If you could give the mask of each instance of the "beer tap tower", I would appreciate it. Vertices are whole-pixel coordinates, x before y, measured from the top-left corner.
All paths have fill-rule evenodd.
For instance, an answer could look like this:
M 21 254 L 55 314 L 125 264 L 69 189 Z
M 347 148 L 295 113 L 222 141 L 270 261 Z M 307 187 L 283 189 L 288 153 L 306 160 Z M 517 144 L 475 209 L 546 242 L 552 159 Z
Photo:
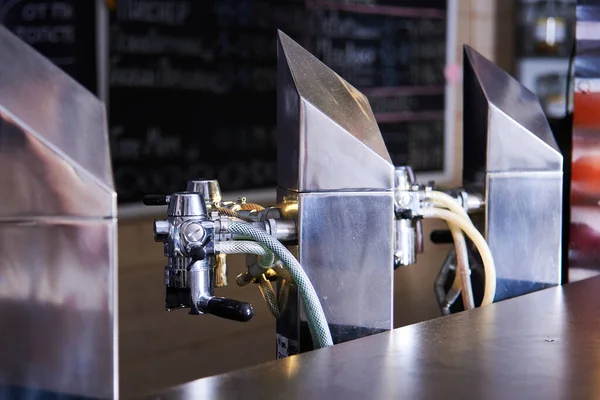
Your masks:
M 167 308 L 173 309 L 173 293 L 177 293 L 176 306 L 190 309 L 190 314 L 210 314 L 242 321 L 249 320 L 253 311 L 249 304 L 215 297 L 212 290 L 227 280 L 223 257 L 232 253 L 249 253 L 248 272 L 235 279 L 239 285 L 256 282 L 277 321 L 278 358 L 392 329 L 393 267 L 413 264 L 423 247 L 421 219 L 438 217 L 447 221 L 456 247 L 443 266 L 455 274 L 441 276 L 442 295 L 437 294 L 443 310 L 447 310 L 460 294 L 467 309 L 561 284 L 562 158 L 537 98 L 508 74 L 466 45 L 464 55 L 464 150 L 463 187 L 444 192 L 416 182 L 410 166 L 393 166 L 367 98 L 281 31 L 278 36 L 278 205 L 266 208 L 242 201 L 223 201 L 216 180 L 189 181 L 187 191 L 166 196 L 148 196 L 146 204 L 168 204 L 168 220 L 155 222 L 155 239 L 165 243 L 165 254 L 169 260 L 165 273 Z M 471 269 L 483 275 L 480 299 L 473 296 Z
M 243 199 L 223 200 L 216 180 L 191 180 L 184 192 L 146 198 L 146 204 L 168 204 L 168 218 L 154 223 L 154 239 L 163 243 L 168 262 L 165 269 L 166 309 L 185 308 L 193 315 L 209 314 L 245 322 L 254 314 L 251 304 L 215 296 L 215 291 L 228 283 L 226 256 L 235 253 L 247 253 L 247 271 L 234 279 L 239 286 L 256 283 L 277 322 L 278 358 L 392 329 L 393 268 L 413 264 L 422 248 L 422 218 L 440 218 L 448 222 L 456 251 L 448 259 L 455 272 L 442 287 L 443 301 L 450 304 L 460 295 L 467 310 L 561 283 L 562 159 L 535 95 L 472 49 L 465 47 L 464 100 L 464 186 L 446 191 L 416 182 L 409 166 L 393 166 L 366 97 L 282 32 L 278 35 L 278 202 L 272 208 L 248 203 Z M 0 297 L 0 398 L 43 398 L 57 395 L 93 398 L 118 398 L 118 366 L 116 240 L 116 199 L 110 163 L 106 116 L 102 103 L 51 63 L 0 26 Z M 483 277 L 480 299 L 473 295 L 471 271 L 480 271 Z

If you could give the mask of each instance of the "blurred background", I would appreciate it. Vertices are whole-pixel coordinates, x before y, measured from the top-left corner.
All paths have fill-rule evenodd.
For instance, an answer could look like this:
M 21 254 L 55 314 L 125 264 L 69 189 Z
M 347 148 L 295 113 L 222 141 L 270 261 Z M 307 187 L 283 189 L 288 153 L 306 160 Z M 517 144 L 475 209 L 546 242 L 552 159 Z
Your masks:
M 468 44 L 512 74 L 538 96 L 558 141 L 570 149 L 572 100 L 568 94 L 574 52 L 576 0 L 277 0 L 0 0 L 0 22 L 39 51 L 106 103 L 115 183 L 119 197 L 119 312 L 121 388 L 125 397 L 274 359 L 274 320 L 264 305 L 257 288 L 228 286 L 220 294 L 252 302 L 256 311 L 253 320 L 244 324 L 211 317 L 192 317 L 183 312 L 164 312 L 162 244 L 152 242 L 152 219 L 164 217 L 164 210 L 141 207 L 142 195 L 183 190 L 186 180 L 202 178 L 218 179 L 227 197 L 246 196 L 250 202 L 269 203 L 275 202 L 276 164 L 276 30 L 283 30 L 368 96 L 395 165 L 411 164 L 422 181 L 434 179 L 440 185 L 460 185 L 462 162 L 462 44 Z M 395 271 L 395 323 L 397 327 L 440 316 L 433 293 L 433 282 L 450 247 L 428 243 L 417 265 Z M 245 267 L 241 257 L 228 262 L 232 277 Z M 424 234 L 444 225 L 427 220 Z M 587 257 L 588 264 L 600 257 Z

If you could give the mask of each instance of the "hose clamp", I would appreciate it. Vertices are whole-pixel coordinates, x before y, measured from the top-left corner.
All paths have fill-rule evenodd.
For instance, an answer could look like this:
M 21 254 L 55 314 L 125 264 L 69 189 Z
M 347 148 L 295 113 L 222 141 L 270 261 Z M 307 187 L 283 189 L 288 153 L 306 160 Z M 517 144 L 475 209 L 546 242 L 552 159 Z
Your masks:
M 233 236 L 229 230 L 231 219 L 227 216 L 219 216 L 215 221 L 215 241 L 228 241 L 233 240 Z

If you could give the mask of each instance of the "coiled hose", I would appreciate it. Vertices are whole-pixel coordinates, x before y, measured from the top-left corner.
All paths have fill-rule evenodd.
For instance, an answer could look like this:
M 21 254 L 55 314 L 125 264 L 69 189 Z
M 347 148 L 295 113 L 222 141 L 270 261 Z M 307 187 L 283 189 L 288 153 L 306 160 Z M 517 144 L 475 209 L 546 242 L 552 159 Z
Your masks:
M 453 237 L 455 243 L 457 267 L 457 275 L 455 279 L 460 283 L 462 298 L 465 309 L 468 310 L 475 308 L 475 304 L 470 275 L 471 275 L 469 264 L 467 244 L 462 230 L 453 224 L 448 224 L 449 228 Z
M 215 246 L 215 250 L 220 253 L 227 254 L 253 254 L 259 256 L 261 256 L 259 262 L 262 267 L 269 268 L 274 262 L 274 254 L 268 249 L 265 246 L 253 241 L 237 240 L 231 241 L 217 242 Z
M 272 236 L 261 230 L 247 223 L 232 221 L 229 227 L 230 232 L 255 241 L 265 246 L 276 255 L 287 269 L 298 286 L 307 316 L 309 329 L 311 333 L 314 347 L 319 348 L 333 346 L 333 341 L 325 315 L 315 290 L 307 275 L 299 263 L 289 250 Z
M 463 304 L 466 310 L 475 309 L 475 305 L 470 275 L 469 260 L 467 247 L 465 239 L 461 229 L 455 225 L 448 222 L 448 226 L 452 235 L 455 247 L 457 267 L 456 274 L 452 287 L 455 291 L 460 285 L 462 296 Z M 446 208 L 470 221 L 470 219 L 467 213 L 454 198 L 442 192 L 437 191 L 433 191 L 428 194 L 429 199 L 436 204 Z M 453 292 L 452 297 L 456 298 Z
M 496 272 L 494 262 L 489 247 L 481 234 L 475 227 L 470 220 L 454 212 L 438 208 L 433 207 L 431 208 L 423 208 L 421 211 L 423 218 L 429 218 L 442 219 L 449 223 L 453 224 L 462 229 L 473 242 L 480 254 L 484 265 L 485 277 L 485 291 L 482 306 L 491 304 L 494 300 L 496 289 Z

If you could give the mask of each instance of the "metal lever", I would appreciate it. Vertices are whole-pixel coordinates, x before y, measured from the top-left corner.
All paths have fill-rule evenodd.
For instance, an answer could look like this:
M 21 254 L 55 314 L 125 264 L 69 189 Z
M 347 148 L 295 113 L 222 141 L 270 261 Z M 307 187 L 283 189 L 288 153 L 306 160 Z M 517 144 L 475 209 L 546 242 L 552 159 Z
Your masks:
M 252 305 L 246 302 L 220 297 L 210 297 L 203 309 L 204 312 L 223 318 L 240 322 L 247 322 L 253 317 L 253 309 Z
M 448 230 L 435 230 L 431 232 L 430 237 L 431 242 L 435 244 L 452 244 L 453 242 L 453 238 L 451 232 Z
M 147 195 L 143 197 L 143 204 L 149 206 L 159 206 L 168 205 L 169 201 L 169 196 L 167 195 Z

